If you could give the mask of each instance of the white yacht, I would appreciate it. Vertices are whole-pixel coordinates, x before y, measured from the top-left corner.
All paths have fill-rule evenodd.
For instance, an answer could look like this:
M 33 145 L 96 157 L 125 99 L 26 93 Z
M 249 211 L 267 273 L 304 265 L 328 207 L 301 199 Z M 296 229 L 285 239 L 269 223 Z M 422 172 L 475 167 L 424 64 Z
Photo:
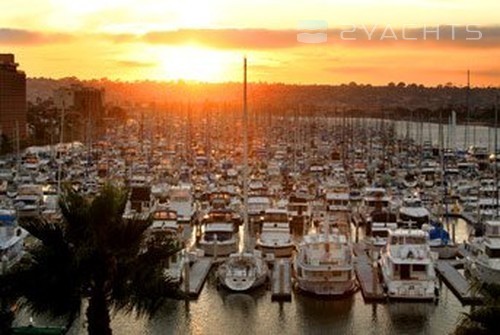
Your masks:
M 171 187 L 169 191 L 169 208 L 177 212 L 178 220 L 179 224 L 189 224 L 193 222 L 196 218 L 196 214 L 197 210 L 194 203 L 192 194 L 191 185 L 182 185 L 180 186 Z
M 421 169 L 421 178 L 420 176 L 421 181 L 421 185 L 426 188 L 430 188 L 434 187 L 437 178 L 438 172 L 438 167 L 434 165 L 429 164 Z
M 326 218 L 326 222 L 329 226 L 334 225 L 339 229 L 341 233 L 348 236 L 350 233 L 350 227 L 352 207 L 351 208 L 350 196 L 347 185 L 342 185 L 338 184 L 331 192 L 326 192 L 326 201 L 327 205 Z
M 415 173 L 411 172 L 407 172 L 402 181 L 403 186 L 408 189 L 411 189 L 417 187 L 418 183 L 418 179 Z
M 203 231 L 200 239 L 198 242 L 198 247 L 204 251 L 205 255 L 212 256 L 227 256 L 238 251 L 238 247 L 239 241 L 238 232 L 232 220 L 231 212 L 227 211 L 212 211 L 207 216 L 203 223 Z
M 397 215 L 387 210 L 373 211 L 370 216 L 370 221 L 367 222 L 366 229 L 367 238 L 370 245 L 372 246 L 373 250 L 377 250 L 377 251 L 386 246 L 388 237 L 391 230 L 396 230 L 398 227 L 397 219 Z
M 283 209 L 277 209 L 273 208 L 265 211 L 262 227 L 262 230 L 256 242 L 256 248 L 260 250 L 266 257 L 276 258 L 281 257 L 291 257 L 294 250 L 294 246 L 290 229 L 290 224 L 287 210 Z
M 240 292 L 250 290 L 263 284 L 267 280 L 268 272 L 268 268 L 267 264 L 258 250 L 252 252 L 232 253 L 224 263 L 220 265 L 217 271 L 217 275 L 221 284 L 229 290 Z
M 266 196 L 259 196 L 249 196 L 248 201 L 248 209 L 249 223 L 251 231 L 256 232 L 260 232 L 262 227 L 262 222 L 264 213 L 267 209 L 271 208 L 272 201 L 270 197 Z
M 390 204 L 390 198 L 387 194 L 386 188 L 376 187 L 368 187 L 364 189 L 364 195 L 361 209 L 364 217 L 365 222 L 371 221 L 370 214 L 376 210 L 388 209 Z
M 387 246 L 383 249 L 379 263 L 382 275 L 384 287 L 387 291 L 389 298 L 397 299 L 420 300 L 434 300 L 438 292 L 438 283 L 434 267 L 434 264 L 437 259 L 437 254 L 432 252 L 430 248 L 428 234 L 422 230 L 418 229 L 398 229 L 394 231 L 389 231 L 389 236 Z
M 43 207 L 43 189 L 41 185 L 31 184 L 23 184 L 18 186 L 17 195 L 14 200 L 14 205 L 17 211 L 19 217 L 35 217 L 41 214 Z
M 319 295 L 338 296 L 353 293 L 357 287 L 352 262 L 352 247 L 346 235 L 341 234 L 337 228 L 327 228 L 323 233 L 311 233 L 304 236 L 303 241 L 299 244 L 298 251 L 294 258 L 294 274 L 298 287 L 303 291 Z
M 167 235 L 173 239 L 180 241 L 181 239 L 181 227 L 178 223 L 177 218 L 178 220 L 177 212 L 173 210 L 159 207 L 154 212 L 152 216 L 152 223 L 149 230 L 152 234 L 159 233 Z
M 458 247 L 450 238 L 448 231 L 445 230 L 443 224 L 436 222 L 429 225 L 425 224 L 421 228 L 429 234 L 429 243 L 432 251 L 437 253 L 440 259 L 451 259 L 456 257 L 458 252 Z
M 296 234 L 302 235 L 306 232 L 310 222 L 311 213 L 308 200 L 308 196 L 306 192 L 302 192 L 299 190 L 290 195 L 287 205 L 288 214 L 290 218 L 290 226 L 292 231 Z
M 17 223 L 15 210 L 5 209 L 0 209 L 0 259 L 1 263 L 0 268 L 0 274 L 5 273 L 8 269 L 19 261 L 23 255 L 24 251 L 23 248 L 24 240 L 28 234 L 27 231 L 18 226 Z
M 147 238 L 148 247 L 151 246 L 162 247 L 164 243 L 172 243 L 171 241 L 180 247 L 183 242 L 182 233 L 182 226 L 178 225 L 176 211 L 171 210 L 164 208 L 157 208 L 152 215 L 152 223 L 147 232 L 148 240 Z M 177 282 L 181 281 L 184 264 L 188 259 L 181 249 L 179 251 L 168 258 L 164 272 L 172 281 Z
M 403 198 L 403 202 L 399 210 L 399 217 L 400 221 L 403 225 L 407 225 L 411 224 L 414 227 L 421 228 L 423 224 L 429 224 L 430 215 L 429 211 L 423 206 L 422 201 L 420 197 L 414 194 L 409 194 Z
M 489 284 L 492 283 L 500 283 L 500 220 L 490 221 L 486 221 L 484 225 L 484 236 L 471 239 L 469 246 L 470 246 L 471 255 L 466 258 L 466 268 L 482 282 Z

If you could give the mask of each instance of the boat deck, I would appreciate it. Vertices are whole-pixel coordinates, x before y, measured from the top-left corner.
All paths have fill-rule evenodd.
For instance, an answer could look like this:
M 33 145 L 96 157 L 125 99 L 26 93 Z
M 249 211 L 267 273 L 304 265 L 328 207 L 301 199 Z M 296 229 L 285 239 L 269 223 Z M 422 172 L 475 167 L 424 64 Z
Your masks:
M 440 260 L 436 262 L 436 270 L 439 275 L 443 280 L 448 287 L 455 295 L 464 305 L 469 305 L 480 304 L 483 298 L 481 294 L 475 292 L 470 283 L 457 269 L 462 264 L 456 261 Z
M 190 267 L 186 267 L 184 274 L 184 278 L 185 282 L 181 286 L 182 291 L 188 294 L 189 297 L 194 298 L 198 297 L 202 289 L 208 275 L 213 264 L 213 259 L 210 257 L 203 257 L 196 260 Z
M 384 291 L 378 275 L 378 267 L 373 267 L 373 262 L 366 253 L 363 243 L 356 243 L 354 246 L 354 252 L 357 256 L 354 264 L 356 276 L 358 280 L 365 301 L 382 301 L 386 299 L 386 295 Z
M 291 293 L 292 289 L 291 278 L 291 264 L 290 260 L 286 259 L 280 259 L 274 263 L 271 280 L 271 297 L 272 301 L 291 301 Z

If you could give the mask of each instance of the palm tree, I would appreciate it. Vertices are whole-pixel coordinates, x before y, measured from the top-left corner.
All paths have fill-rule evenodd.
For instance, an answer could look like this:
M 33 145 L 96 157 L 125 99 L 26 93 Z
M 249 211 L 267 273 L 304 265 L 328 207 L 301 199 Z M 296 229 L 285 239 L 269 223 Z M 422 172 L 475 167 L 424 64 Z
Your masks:
M 470 313 L 464 313 L 463 316 L 455 330 L 454 335 L 487 335 L 500 334 L 500 325 L 499 321 L 500 315 L 500 284 L 484 284 L 480 289 L 481 293 L 485 296 L 485 300 L 482 306 L 472 309 Z
M 60 205 L 63 219 L 59 222 L 49 222 L 38 219 L 21 222 L 22 226 L 42 242 L 11 273 L 5 276 L 0 284 L 8 285 L 10 292 L 24 298 L 25 303 L 34 313 L 49 312 L 54 316 L 66 316 L 71 323 L 80 313 L 82 299 L 89 299 L 86 313 L 89 335 L 111 335 L 109 309 L 152 315 L 170 298 L 180 298 L 182 295 L 175 284 L 163 273 L 169 257 L 179 250 L 179 246 L 171 240 L 167 239 L 150 247 L 146 247 L 146 230 L 152 221 L 137 219 L 124 219 L 123 215 L 127 199 L 127 192 L 110 185 L 105 185 L 96 198 L 90 199 L 76 192 L 71 188 L 66 188 L 61 196 Z

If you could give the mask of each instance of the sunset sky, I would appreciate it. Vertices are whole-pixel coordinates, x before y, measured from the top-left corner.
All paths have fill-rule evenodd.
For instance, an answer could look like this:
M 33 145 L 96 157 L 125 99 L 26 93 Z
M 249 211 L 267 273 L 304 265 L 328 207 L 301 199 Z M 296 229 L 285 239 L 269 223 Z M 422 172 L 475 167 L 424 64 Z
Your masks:
M 465 85 L 467 68 L 472 71 L 472 84 L 500 86 L 500 0 L 373 0 L 297 0 L 291 1 L 261 0 L 246 1 L 232 0 L 98 0 L 22 0 L 10 1 L 0 0 L 0 52 L 15 53 L 21 68 L 31 77 L 55 77 L 76 76 L 83 79 L 107 77 L 111 79 L 134 80 L 171 80 L 184 79 L 216 82 L 241 80 L 241 60 L 244 54 L 249 57 L 250 81 L 298 83 L 328 83 L 335 84 L 355 81 L 359 83 L 385 84 L 391 81 L 413 82 L 433 85 L 449 82 L 459 85 Z M 297 42 L 298 25 L 305 20 L 318 20 L 328 23 L 327 43 L 307 44 Z M 440 40 L 431 32 L 423 41 L 423 25 L 432 28 L 440 25 Z M 473 41 L 477 34 L 466 31 L 466 24 L 472 30 L 481 31 L 482 39 Z M 402 40 L 404 27 L 405 36 L 415 40 Z M 453 39 L 450 24 L 455 24 Z M 343 35 L 342 30 L 357 30 Z M 351 38 L 342 41 L 341 36 Z

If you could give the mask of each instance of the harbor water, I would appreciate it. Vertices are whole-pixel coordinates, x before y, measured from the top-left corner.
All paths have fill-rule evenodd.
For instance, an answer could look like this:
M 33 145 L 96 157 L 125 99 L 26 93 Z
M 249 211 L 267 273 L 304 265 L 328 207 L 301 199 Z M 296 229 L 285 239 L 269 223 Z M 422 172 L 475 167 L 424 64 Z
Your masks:
M 214 335 L 219 334 L 397 334 L 448 334 L 453 331 L 463 312 L 468 312 L 471 307 L 463 306 L 450 290 L 441 282 L 439 302 L 403 302 L 365 303 L 360 291 L 349 297 L 338 299 L 326 299 L 294 292 L 291 302 L 271 302 L 271 291 L 264 288 L 245 294 L 236 294 L 217 287 L 216 277 L 212 271 L 198 299 L 193 301 L 171 301 L 160 310 L 156 316 L 151 319 L 121 312 L 112 314 L 112 328 L 115 335 L 196 334 Z M 458 220 L 456 226 L 456 242 L 461 242 L 468 236 L 469 227 L 463 220 Z M 85 317 L 81 316 L 73 325 L 68 335 L 86 335 Z M 57 322 L 43 317 L 34 317 L 34 323 L 41 325 L 53 324 Z M 21 314 L 16 322 L 22 324 L 28 322 L 30 316 L 26 313 Z

